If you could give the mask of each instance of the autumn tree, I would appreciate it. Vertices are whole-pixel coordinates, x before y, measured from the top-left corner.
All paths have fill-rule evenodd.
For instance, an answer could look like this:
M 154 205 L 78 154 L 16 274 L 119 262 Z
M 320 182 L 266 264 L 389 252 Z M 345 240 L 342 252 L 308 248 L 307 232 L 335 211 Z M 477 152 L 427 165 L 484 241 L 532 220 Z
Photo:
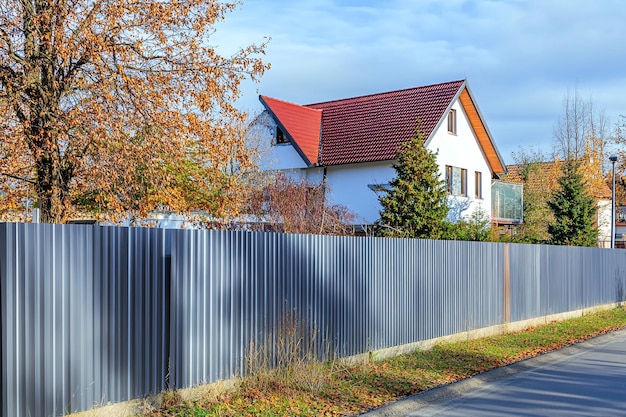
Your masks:
M 346 235 L 354 233 L 351 224 L 354 217 L 346 207 L 331 203 L 326 196 L 330 191 L 324 182 L 317 183 L 304 179 L 294 179 L 282 173 L 273 174 L 266 172 L 250 183 L 250 192 L 248 202 L 248 214 L 252 216 L 252 229 L 257 230 L 268 230 L 285 233 L 333 235 Z
M 608 166 L 607 148 L 611 140 L 608 124 L 608 120 L 603 110 L 599 108 L 592 98 L 586 100 L 582 98 L 577 89 L 572 93 L 568 92 L 563 99 L 562 112 L 554 127 L 553 136 L 554 140 L 553 145 L 554 159 L 567 160 L 571 159 L 577 161 L 579 171 L 582 176 L 591 195 L 595 195 L 598 191 L 606 188 L 606 174 Z
M 390 182 L 390 189 L 379 200 L 382 207 L 377 225 L 379 229 L 379 234 L 383 236 L 438 239 L 445 236 L 449 228 L 446 218 L 448 213 L 448 200 L 446 184 L 440 175 L 435 153 L 431 152 L 424 147 L 423 135 L 418 132 L 412 139 L 402 145 L 397 154 L 397 162 L 393 166 L 397 176 Z
M 218 217 L 237 212 L 240 185 L 236 176 L 230 175 L 233 167 L 244 171 L 251 163 L 238 128 L 245 116 L 231 104 L 238 97 L 240 82 L 246 78 L 257 80 L 268 67 L 260 58 L 266 44 L 253 44 L 227 56 L 221 56 L 209 40 L 216 26 L 237 5 L 210 0 L 3 0 L 0 4 L 0 181 L 4 212 L 19 209 L 28 197 L 33 195 L 44 222 L 61 222 L 76 213 L 93 212 L 101 216 L 141 214 L 158 207 L 186 210 L 209 210 Z
M 598 232 L 595 222 L 595 217 L 597 206 L 594 200 L 586 191 L 583 177 L 579 170 L 579 164 L 573 160 L 568 160 L 563 165 L 562 175 L 558 180 L 559 186 L 553 193 L 548 205 L 554 216 L 554 221 L 548 225 L 548 231 L 551 236 L 550 243 L 559 245 L 582 246 L 594 247 L 598 245 Z
M 567 93 L 562 102 L 562 112 L 554 126 L 553 134 L 552 155 L 531 149 L 521 149 L 512 155 L 516 164 L 507 168 L 509 172 L 504 179 L 508 181 L 524 183 L 523 214 L 523 223 L 518 226 L 513 240 L 528 243 L 539 243 L 549 241 L 548 225 L 555 222 L 553 212 L 547 205 L 554 192 L 560 187 L 558 180 L 562 175 L 566 160 L 574 161 L 577 166 L 577 173 L 582 176 L 586 194 L 596 199 L 606 197 L 607 192 L 606 177 L 607 147 L 610 141 L 607 125 L 608 120 L 592 99 L 584 100 L 576 89 L 573 93 Z
M 554 221 L 553 215 L 547 203 L 553 192 L 558 186 L 558 180 L 562 173 L 563 161 L 557 159 L 552 161 L 549 156 L 545 154 L 540 150 L 530 148 L 526 149 L 520 149 L 512 154 L 515 164 L 507 167 L 508 172 L 503 178 L 506 182 L 523 183 L 523 222 L 516 227 L 516 232 L 512 240 L 523 243 L 538 243 L 547 242 L 550 238 L 548 231 L 548 224 Z

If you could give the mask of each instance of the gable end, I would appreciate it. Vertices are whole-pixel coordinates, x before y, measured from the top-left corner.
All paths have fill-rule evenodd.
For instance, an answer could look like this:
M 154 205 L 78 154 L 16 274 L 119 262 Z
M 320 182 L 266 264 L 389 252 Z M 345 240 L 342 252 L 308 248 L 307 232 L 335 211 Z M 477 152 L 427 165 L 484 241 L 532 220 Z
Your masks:
M 309 109 L 309 108 L 264 96 L 258 96 L 261 102 L 267 110 L 303 160 L 309 166 L 314 166 L 318 164 L 320 143 L 322 110 Z

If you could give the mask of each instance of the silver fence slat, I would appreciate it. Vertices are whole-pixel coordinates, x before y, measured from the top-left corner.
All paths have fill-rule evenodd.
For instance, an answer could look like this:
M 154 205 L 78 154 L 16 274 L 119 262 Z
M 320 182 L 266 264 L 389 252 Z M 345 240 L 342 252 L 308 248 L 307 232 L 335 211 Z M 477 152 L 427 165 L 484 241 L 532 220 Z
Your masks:
M 282 319 L 291 314 L 315 334 L 318 354 L 350 355 L 503 323 L 508 307 L 511 322 L 626 300 L 626 251 L 534 245 L 301 235 L 197 230 L 171 230 L 71 225 L 18 224 L 0 223 L 0 415 L 4 417 L 55 416 L 178 388 L 211 382 L 245 373 L 246 356 L 252 343 L 258 346 L 277 339 Z M 505 249 L 509 257 L 509 294 L 505 293 Z

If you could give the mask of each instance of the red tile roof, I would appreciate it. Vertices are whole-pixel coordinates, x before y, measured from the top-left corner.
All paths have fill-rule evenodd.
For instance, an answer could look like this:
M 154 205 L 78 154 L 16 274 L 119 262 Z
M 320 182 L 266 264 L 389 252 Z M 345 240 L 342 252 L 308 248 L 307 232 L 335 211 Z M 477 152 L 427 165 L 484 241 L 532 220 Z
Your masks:
M 473 118 L 472 124 L 494 173 L 500 173 L 505 171 L 504 165 L 475 105 L 469 96 L 467 83 L 463 80 L 444 83 L 313 104 L 302 106 L 263 96 L 259 98 L 265 106 L 273 115 L 279 125 L 283 127 L 300 153 L 310 165 L 326 166 L 365 162 L 394 160 L 401 144 L 413 137 L 420 121 L 424 139 L 428 138 L 443 119 L 448 108 L 456 98 L 465 99 L 462 104 Z
M 401 144 L 412 138 L 420 120 L 424 136 L 428 138 L 465 81 L 460 80 L 451 82 L 339 100 L 313 104 L 305 107 L 323 110 L 322 128 L 321 165 L 333 165 L 388 160 L 394 159 Z
M 282 131 L 289 136 L 301 155 L 309 165 L 315 165 L 319 164 L 320 131 L 322 120 L 322 111 L 302 106 L 276 99 L 264 96 L 259 96 L 262 102 L 273 114 Z

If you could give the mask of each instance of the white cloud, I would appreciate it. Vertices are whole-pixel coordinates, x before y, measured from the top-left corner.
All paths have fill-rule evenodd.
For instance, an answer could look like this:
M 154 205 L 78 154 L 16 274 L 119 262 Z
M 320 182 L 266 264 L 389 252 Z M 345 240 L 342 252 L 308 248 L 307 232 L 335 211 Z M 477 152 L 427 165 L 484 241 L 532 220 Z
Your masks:
M 618 113 L 626 113 L 626 104 L 622 99 L 626 92 L 625 60 L 622 45 L 626 44 L 626 2 L 611 0 L 592 2 L 577 0 L 564 1 L 524 0 L 498 1 L 492 0 L 418 1 L 307 0 L 286 2 L 279 0 L 247 0 L 239 10 L 227 16 L 226 21 L 220 24 L 213 40 L 226 50 L 262 41 L 263 36 L 272 36 L 266 58 L 273 66 L 259 84 L 246 83 L 241 105 L 251 109 L 260 109 L 256 92 L 299 103 L 307 103 L 467 78 L 504 158 L 510 163 L 510 153 L 521 144 L 547 143 L 552 140 L 552 126 L 561 112 L 561 100 L 569 89 L 577 88 L 585 96 L 592 94 L 599 106 L 606 105 L 607 115 L 616 122 Z

